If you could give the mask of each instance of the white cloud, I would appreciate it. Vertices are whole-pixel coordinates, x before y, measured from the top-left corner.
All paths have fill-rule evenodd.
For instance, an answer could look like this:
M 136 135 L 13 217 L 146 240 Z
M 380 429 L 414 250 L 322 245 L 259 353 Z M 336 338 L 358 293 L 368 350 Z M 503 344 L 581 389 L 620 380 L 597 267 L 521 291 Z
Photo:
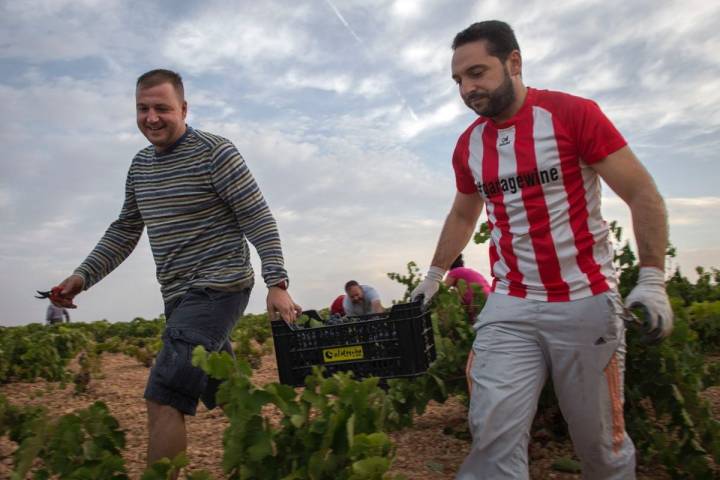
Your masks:
M 257 69 L 269 63 L 286 61 L 300 62 L 308 60 L 313 54 L 311 38 L 308 31 L 299 25 L 307 14 L 308 7 L 299 5 L 289 8 L 279 2 L 265 2 L 262 6 L 246 4 L 238 5 L 230 9 L 226 3 L 220 15 L 216 9 L 209 9 L 191 19 L 181 22 L 172 29 L 166 37 L 163 54 L 187 71 L 198 73 L 209 71 L 232 72 L 237 65 L 241 65 L 251 70 Z
M 44 129 L 49 132 L 109 132 L 115 132 L 134 128 L 134 94 L 132 80 L 122 86 L 113 81 L 94 82 L 66 77 L 40 79 L 22 87 L 16 87 L 0 84 L 0 102 L 3 106 L 3 113 L 0 119 L 0 136 L 8 138 L 15 135 L 28 136 L 36 130 Z
M 19 2 L 1 2 L 0 7 L 0 43 L 3 47 L 0 51 L 0 58 L 23 58 L 35 61 L 78 60 L 94 56 L 107 59 L 113 51 L 117 53 L 121 46 L 125 48 L 131 47 L 138 37 L 127 34 L 127 30 L 121 27 L 122 10 L 126 9 L 123 3 L 116 0 L 101 1 L 91 0 L 80 1 L 62 0 L 31 0 Z M 116 42 L 122 38 L 122 43 Z
M 369 77 L 363 78 L 355 90 L 355 92 L 368 98 L 374 98 L 379 96 L 388 91 L 391 81 L 387 76 L 382 74 Z
M 449 124 L 464 112 L 464 106 L 459 100 L 450 100 L 433 111 L 427 114 L 421 114 L 417 119 L 407 119 L 401 122 L 399 126 L 399 130 L 404 137 L 410 138 L 416 136 L 427 129 Z
M 720 208 L 720 197 L 695 197 L 691 198 L 670 198 L 665 201 L 671 207 L 707 208 Z
M 686 256 L 682 252 L 690 252 L 710 250 L 717 251 L 716 245 L 720 242 L 720 232 L 716 227 L 720 222 L 720 197 L 667 197 L 665 202 L 668 213 L 668 219 L 670 231 L 670 242 L 678 249 L 680 259 L 686 259 L 693 258 L 693 262 L 700 262 L 698 255 Z M 634 246 L 634 237 L 629 209 L 623 201 L 616 196 L 609 196 L 602 199 L 604 218 L 609 221 L 616 220 L 623 229 L 623 237 L 631 240 Z M 720 263 L 713 263 L 718 256 L 715 255 L 697 264 L 706 265 L 720 265 Z M 684 271 L 696 265 L 687 265 Z
M 615 63 L 611 57 L 602 56 L 593 60 L 592 65 L 582 71 L 574 80 L 578 86 L 576 90 L 579 95 L 593 98 L 605 91 L 623 87 L 626 80 L 623 76 L 620 66 Z
M 713 19 L 717 17 L 720 12 L 720 7 L 717 3 L 700 0 L 691 0 L 689 1 L 677 1 L 664 3 L 663 8 L 648 9 L 645 13 L 648 14 L 647 25 L 653 26 L 655 31 L 673 31 L 680 35 L 694 35 L 697 27 L 702 24 L 711 25 L 715 25 Z M 672 38 L 666 38 L 665 41 L 669 43 L 675 43 Z
M 391 10 L 393 14 L 403 19 L 405 19 L 419 16 L 422 12 L 422 2 L 419 0 L 395 0 L 392 5 Z
M 677 230 L 691 226 L 705 228 L 710 227 L 711 231 L 714 226 L 720 224 L 720 197 L 696 197 L 694 198 L 670 198 L 666 199 L 666 203 L 670 225 L 679 229 Z
M 421 42 L 412 43 L 403 47 L 400 53 L 401 66 L 407 71 L 417 76 L 436 75 L 442 73 L 446 74 L 449 79 L 450 54 L 446 44 L 439 44 L 435 41 L 426 40 Z
M 319 74 L 313 74 L 303 73 L 296 71 L 290 71 L 276 84 L 280 87 L 298 89 L 305 88 L 309 88 L 328 91 L 342 94 L 351 90 L 353 82 L 351 78 L 347 75 Z

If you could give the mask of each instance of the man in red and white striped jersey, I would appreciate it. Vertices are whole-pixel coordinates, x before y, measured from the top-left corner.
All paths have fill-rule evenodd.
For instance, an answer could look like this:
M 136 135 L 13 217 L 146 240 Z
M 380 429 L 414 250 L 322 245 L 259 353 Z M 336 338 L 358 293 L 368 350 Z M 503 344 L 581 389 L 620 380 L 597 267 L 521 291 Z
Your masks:
M 635 449 L 623 426 L 623 389 L 626 310 L 617 291 L 608 226 L 600 214 L 600 178 L 624 200 L 631 210 L 641 265 L 639 283 L 626 300 L 626 306 L 644 305 L 651 337 L 659 341 L 671 332 L 673 319 L 664 285 L 664 255 L 667 243 L 667 219 L 663 201 L 653 181 L 620 134 L 593 101 L 558 92 L 528 88 L 522 82 L 522 55 L 511 27 L 502 21 L 476 22 L 453 39 L 452 76 L 466 105 L 480 115 L 459 138 L 453 157 L 457 192 L 445 223 L 428 274 L 412 295 L 432 299 L 447 268 L 468 243 L 485 204 L 491 233 L 490 256 L 494 290 L 474 324 L 477 334 L 467 365 L 471 395 L 469 418 L 474 443 L 456 478 L 463 480 L 528 478 L 527 453 L 529 430 L 543 384 L 550 376 L 586 479 L 635 479 Z

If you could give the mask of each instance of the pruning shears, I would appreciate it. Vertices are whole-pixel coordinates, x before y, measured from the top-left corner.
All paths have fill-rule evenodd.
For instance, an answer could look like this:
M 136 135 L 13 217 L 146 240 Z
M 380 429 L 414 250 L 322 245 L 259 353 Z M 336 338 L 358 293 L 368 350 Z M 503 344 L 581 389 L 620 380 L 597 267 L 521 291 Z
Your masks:
M 634 307 L 634 311 L 624 306 L 624 314 L 623 318 L 626 328 L 638 330 L 642 335 L 641 342 L 647 345 L 658 345 L 663 339 L 651 334 L 651 325 L 647 319 L 649 316 L 648 308 L 643 305 L 639 305 Z
M 54 304 L 61 304 L 67 300 L 61 294 L 62 287 L 57 286 L 47 291 L 43 291 L 37 290 L 37 295 L 35 295 L 35 298 L 42 299 L 48 299 Z M 71 302 L 67 307 L 74 308 L 77 307 Z
M 60 289 L 59 287 L 55 287 L 50 290 L 46 291 L 43 291 L 37 290 L 37 295 L 35 295 L 35 298 L 42 299 L 48 298 L 52 300 L 59 298 Z

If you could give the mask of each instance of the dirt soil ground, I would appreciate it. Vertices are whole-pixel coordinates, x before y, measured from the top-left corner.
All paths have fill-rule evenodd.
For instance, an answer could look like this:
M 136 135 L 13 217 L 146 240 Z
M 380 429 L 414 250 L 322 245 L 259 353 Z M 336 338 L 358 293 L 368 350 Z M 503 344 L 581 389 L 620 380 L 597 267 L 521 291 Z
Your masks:
M 126 434 L 125 460 L 130 478 L 138 479 L 143 471 L 147 446 L 144 402 L 142 396 L 148 370 L 134 359 L 120 354 L 105 354 L 102 360 L 103 366 L 101 378 L 93 379 L 87 394 L 79 396 L 73 394 L 73 383 L 62 390 L 59 385 L 45 382 L 13 383 L 0 387 L 0 393 L 6 395 L 11 403 L 18 405 L 41 404 L 48 408 L 53 415 L 62 415 L 88 406 L 96 400 L 104 400 Z M 466 409 L 459 401 L 452 399 L 443 405 L 431 404 L 424 415 L 416 419 L 415 427 L 391 434 L 397 448 L 393 473 L 402 473 L 410 480 L 451 480 L 469 449 L 469 443 L 442 432 L 449 429 L 463 431 L 466 420 Z M 222 454 L 222 433 L 228 423 L 219 408 L 209 412 L 201 405 L 197 416 L 188 418 L 190 469 L 207 469 L 218 479 L 226 478 L 220 466 Z M 551 464 L 563 457 L 573 457 L 570 443 L 560 443 L 541 438 L 533 440 L 530 450 L 532 479 L 580 479 L 580 474 L 562 473 L 553 469 Z M 254 381 L 259 384 L 277 381 L 277 372 L 273 355 L 266 355 L 254 376 Z M 0 438 L 0 479 L 8 478 L 12 465 L 12 453 L 16 446 L 6 438 Z M 638 469 L 638 479 L 664 479 L 671 478 L 659 467 L 642 467 Z M 720 412 L 720 386 L 709 393 L 716 418 Z

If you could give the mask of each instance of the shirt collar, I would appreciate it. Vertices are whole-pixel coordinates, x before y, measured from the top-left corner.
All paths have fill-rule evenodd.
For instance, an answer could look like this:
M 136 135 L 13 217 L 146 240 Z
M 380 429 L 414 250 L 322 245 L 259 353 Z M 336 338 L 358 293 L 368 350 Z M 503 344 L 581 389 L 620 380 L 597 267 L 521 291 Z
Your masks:
M 163 152 L 159 152 L 155 151 L 155 156 L 158 157 L 165 156 L 171 154 L 174 150 L 179 145 L 194 131 L 192 127 L 186 124 L 186 129 L 182 136 L 174 143 Z

